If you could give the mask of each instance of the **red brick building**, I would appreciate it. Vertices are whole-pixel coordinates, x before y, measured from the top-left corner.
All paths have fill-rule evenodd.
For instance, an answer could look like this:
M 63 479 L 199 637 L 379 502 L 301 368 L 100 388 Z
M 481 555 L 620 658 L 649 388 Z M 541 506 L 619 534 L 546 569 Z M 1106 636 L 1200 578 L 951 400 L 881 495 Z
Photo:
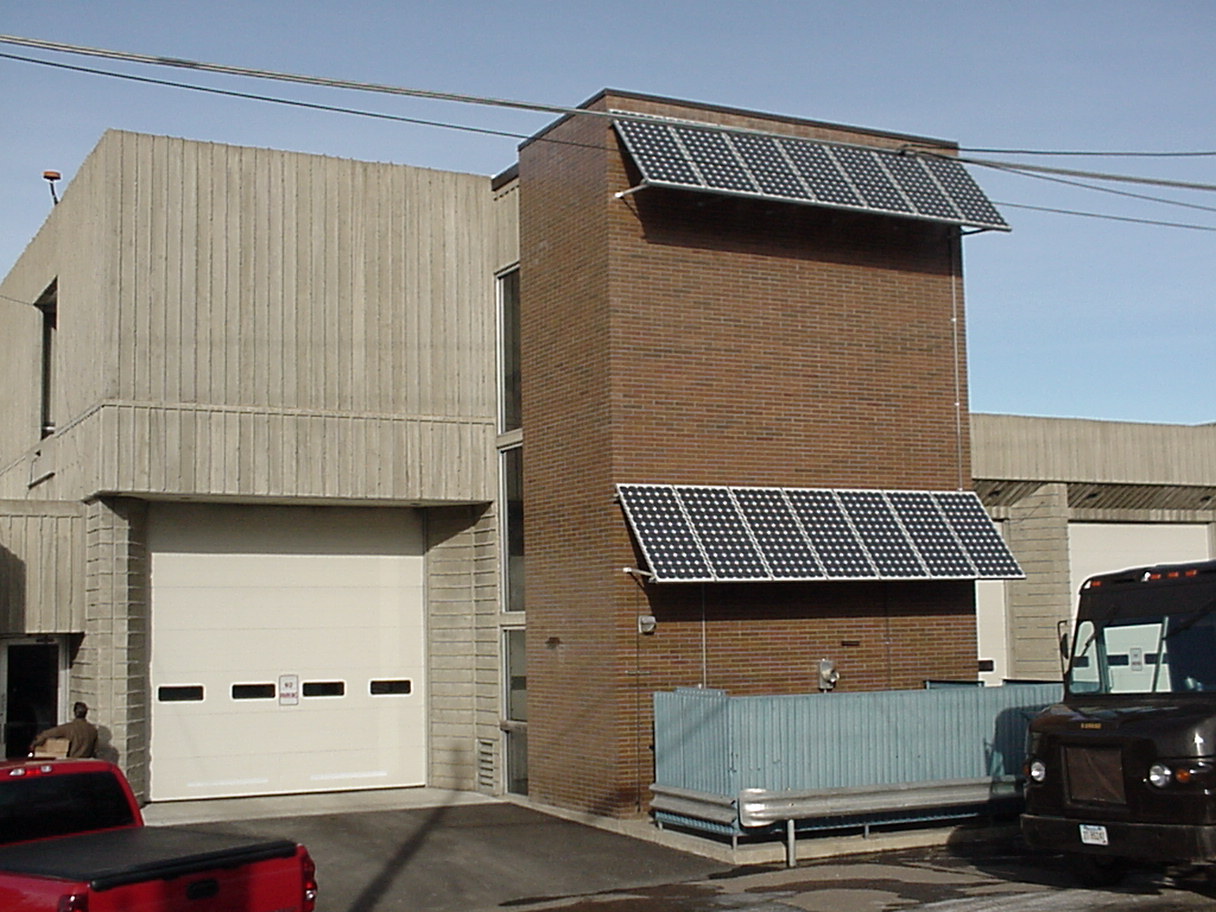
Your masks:
M 836 664 L 838 690 L 918 688 L 927 679 L 978 679 L 974 581 L 1018 574 L 972 490 L 961 274 L 962 232 L 1007 227 L 957 161 L 949 143 L 607 91 L 523 144 L 517 166 L 496 178 L 119 132 L 104 135 L 0 289 L 0 333 L 13 344 L 0 376 L 0 668 L 9 667 L 6 753 L 18 755 L 79 698 L 105 728 L 104 748 L 150 801 L 419 786 L 529 794 L 540 802 L 619 816 L 643 810 L 654 775 L 650 711 L 655 691 L 701 685 L 744 695 L 816 692 L 824 658 Z M 1012 500 L 1019 471 L 999 464 L 980 477 L 1013 523 L 1042 513 Z M 1036 649 L 1049 614 L 1028 597 L 1021 621 Z M 1063 540 L 1064 491 L 1056 491 L 1055 540 Z
M 708 187 L 643 186 L 639 162 L 608 116 L 570 116 L 523 144 L 519 163 L 523 501 L 527 524 L 527 640 L 530 794 L 539 801 L 621 815 L 643 808 L 651 773 L 649 705 L 654 690 L 700 684 L 742 694 L 814 692 L 821 656 L 836 661 L 841 690 L 917 688 L 928 678 L 976 679 L 974 585 L 967 579 L 658 583 L 621 569 L 646 567 L 614 493 L 616 484 L 728 485 L 795 488 L 952 490 L 970 488 L 960 236 L 963 219 L 928 219 L 861 206 L 803 205 L 774 193 L 715 192 Z M 834 144 L 952 155 L 951 144 L 608 91 L 586 103 L 591 112 L 624 111 L 728 127 L 744 136 L 776 134 Z M 713 149 L 698 151 L 683 143 L 694 165 L 713 165 Z M 655 618 L 653 633 L 639 634 L 639 616 Z

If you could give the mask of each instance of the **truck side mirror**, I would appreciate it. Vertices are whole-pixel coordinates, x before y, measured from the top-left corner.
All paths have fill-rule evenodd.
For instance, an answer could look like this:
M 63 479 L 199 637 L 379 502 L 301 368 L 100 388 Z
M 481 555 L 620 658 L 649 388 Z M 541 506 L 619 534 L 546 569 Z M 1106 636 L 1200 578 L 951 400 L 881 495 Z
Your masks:
M 1060 620 L 1057 624 L 1057 633 L 1062 675 L 1066 673 L 1068 661 L 1070 656 L 1070 622 L 1066 620 Z

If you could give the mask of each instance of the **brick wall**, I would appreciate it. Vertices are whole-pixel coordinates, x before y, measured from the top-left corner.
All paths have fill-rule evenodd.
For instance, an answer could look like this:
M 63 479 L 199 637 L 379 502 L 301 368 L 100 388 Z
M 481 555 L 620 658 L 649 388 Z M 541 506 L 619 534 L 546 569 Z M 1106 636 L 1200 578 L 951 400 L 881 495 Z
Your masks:
M 639 561 L 612 489 L 616 482 L 950 489 L 969 482 L 967 419 L 955 406 L 964 387 L 955 231 L 921 222 L 650 188 L 618 201 L 612 194 L 638 182 L 609 125 L 599 118 L 567 119 L 521 149 L 521 275 L 531 792 L 539 800 L 601 813 L 627 814 L 643 810 L 651 774 L 649 702 L 653 690 L 702 683 L 740 694 L 813 691 L 819 657 L 837 660 L 843 689 L 907 688 L 930 678 L 975 678 L 973 589 L 970 583 L 871 583 L 641 586 L 620 570 Z M 845 134 L 799 123 L 790 132 L 839 140 Z M 635 618 L 644 613 L 660 619 L 655 635 L 638 636 Z M 756 127 L 758 120 L 715 110 L 704 118 Z M 597 105 L 662 110 L 649 103 L 607 97 Z M 862 136 L 854 141 L 891 145 L 891 137 Z

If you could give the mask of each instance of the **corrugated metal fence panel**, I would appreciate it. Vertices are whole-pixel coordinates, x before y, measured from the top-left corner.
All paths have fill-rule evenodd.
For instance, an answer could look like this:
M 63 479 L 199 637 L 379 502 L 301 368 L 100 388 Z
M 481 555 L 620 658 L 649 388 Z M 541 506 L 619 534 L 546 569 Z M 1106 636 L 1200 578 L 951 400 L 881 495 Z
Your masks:
M 656 781 L 662 785 L 733 796 L 742 788 L 760 788 L 777 791 L 851 787 L 1011 775 L 1019 770 L 1023 757 L 1026 723 L 1039 709 L 1061 698 L 1059 684 L 820 695 L 729 697 L 719 691 L 678 691 L 673 694 L 656 694 Z
M 673 692 L 659 692 L 654 695 L 655 711 L 655 744 L 656 782 L 718 795 L 734 795 L 738 790 L 737 777 L 731 761 L 730 698 L 722 691 L 703 689 L 680 689 Z

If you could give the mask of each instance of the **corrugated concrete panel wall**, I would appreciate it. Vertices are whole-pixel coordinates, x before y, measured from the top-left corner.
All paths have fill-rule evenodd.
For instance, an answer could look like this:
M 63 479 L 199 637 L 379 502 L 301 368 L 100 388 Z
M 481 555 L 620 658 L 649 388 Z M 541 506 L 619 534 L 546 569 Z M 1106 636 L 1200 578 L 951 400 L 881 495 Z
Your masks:
M 0 501 L 0 634 L 25 634 L 82 632 L 84 627 L 85 508 L 81 504 L 60 503 Z
M 96 409 L 69 431 L 42 445 L 54 449 L 55 476 L 38 489 L 66 497 L 85 489 L 108 492 L 256 497 L 374 499 L 401 501 L 488 500 L 492 489 L 492 426 L 486 421 L 282 411 L 275 409 L 178 405 L 170 408 L 121 402 Z M 31 471 L 24 465 L 12 474 L 4 490 L 20 491 Z
M 427 597 L 430 754 L 429 784 L 435 787 L 472 790 L 478 787 L 478 741 L 499 743 L 500 693 L 499 675 L 496 520 L 493 512 L 484 506 L 442 507 L 427 511 Z
M 15 298 L 29 301 L 58 277 L 59 299 L 56 417 L 59 426 L 56 473 L 34 496 L 75 499 L 98 492 L 367 498 L 417 501 L 490 500 L 493 491 L 494 347 L 492 200 L 485 177 L 114 132 L 107 134 L 63 197 L 71 219 L 56 211 L 10 280 Z M 38 442 L 35 423 L 4 444 L 0 496 L 27 497 L 28 468 L 12 462 Z M 35 328 L 19 312 L 13 321 L 36 350 Z
M 972 472 L 976 479 L 1021 479 L 1118 484 L 1216 485 L 1216 425 L 1188 426 L 998 415 L 972 414 L 973 433 Z

